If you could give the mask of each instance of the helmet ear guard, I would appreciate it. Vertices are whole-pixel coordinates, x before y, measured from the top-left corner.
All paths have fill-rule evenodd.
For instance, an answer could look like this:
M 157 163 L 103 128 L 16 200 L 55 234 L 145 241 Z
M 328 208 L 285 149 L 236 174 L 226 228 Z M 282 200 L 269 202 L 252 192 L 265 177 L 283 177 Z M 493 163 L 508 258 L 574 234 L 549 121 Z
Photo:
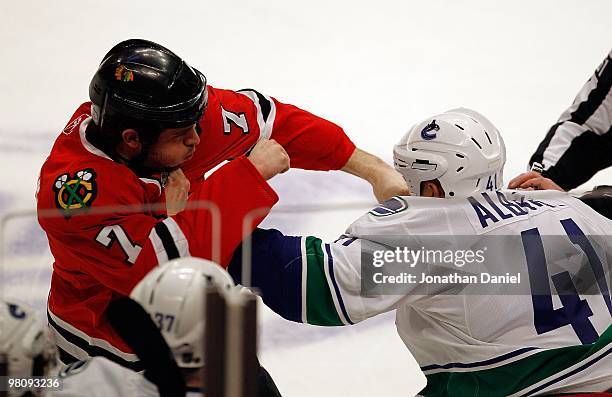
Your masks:
M 448 166 L 448 162 L 444 157 L 432 152 L 420 151 L 416 148 L 407 149 L 405 144 L 400 143 L 394 147 L 394 166 L 404 177 L 413 195 L 421 195 L 420 187 L 422 182 L 437 179 L 446 173 Z
M 394 148 L 394 163 L 396 170 L 402 174 L 414 195 L 421 195 L 421 182 L 437 179 L 448 197 L 465 197 L 486 190 L 494 190 L 501 187 L 503 182 L 503 167 L 505 163 L 505 145 L 498 131 L 490 121 L 472 109 L 458 108 L 429 118 L 413 126 Z

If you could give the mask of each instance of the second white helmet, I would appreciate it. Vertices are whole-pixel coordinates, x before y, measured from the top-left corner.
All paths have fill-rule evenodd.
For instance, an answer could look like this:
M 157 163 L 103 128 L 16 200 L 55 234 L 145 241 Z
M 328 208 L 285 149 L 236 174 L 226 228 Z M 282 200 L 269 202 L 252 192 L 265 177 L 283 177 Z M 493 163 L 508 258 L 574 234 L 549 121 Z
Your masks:
M 221 291 L 231 289 L 234 285 L 232 278 L 227 272 L 214 262 L 196 257 L 187 257 L 172 260 L 154 269 L 145 276 L 131 292 L 130 297 L 139 303 L 149 314 L 158 327 L 172 351 L 179 368 L 197 368 L 204 365 L 204 353 L 203 338 L 205 326 L 204 312 L 205 308 L 206 287 L 212 284 L 217 286 Z
M 55 356 L 55 350 L 48 336 L 47 327 L 40 319 L 35 310 L 24 303 L 11 299 L 0 300 L 0 354 L 5 355 L 8 361 L 8 376 L 23 378 L 35 376 L 44 376 L 49 365 L 54 365 Z M 9 396 L 31 395 L 27 392 L 10 391 Z M 39 395 L 37 392 L 32 395 Z
M 505 145 L 497 128 L 481 114 L 473 110 L 465 108 L 457 108 L 429 118 L 413 126 L 394 148 L 394 163 L 396 170 L 403 175 L 413 195 L 421 195 L 421 182 L 438 179 L 447 197 L 466 197 L 487 190 L 495 190 L 503 186 L 503 169 L 506 159 Z

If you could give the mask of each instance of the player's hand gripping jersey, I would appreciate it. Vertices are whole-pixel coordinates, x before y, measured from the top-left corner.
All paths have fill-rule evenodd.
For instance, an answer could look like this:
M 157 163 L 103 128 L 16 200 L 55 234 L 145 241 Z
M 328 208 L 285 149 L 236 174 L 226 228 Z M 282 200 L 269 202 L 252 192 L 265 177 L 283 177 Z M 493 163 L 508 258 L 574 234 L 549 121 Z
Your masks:
M 500 191 L 483 193 L 466 199 L 437 199 L 417 197 L 396 197 L 357 220 L 338 241 L 329 245 L 314 237 L 287 237 L 275 230 L 256 230 L 253 235 L 253 286 L 261 291 L 265 303 L 285 318 L 294 321 L 328 326 L 353 324 L 383 312 L 397 309 L 397 331 L 429 379 L 423 394 L 429 396 L 501 396 L 584 391 L 604 391 L 612 387 L 612 303 L 610 297 L 610 264 L 612 260 L 612 221 L 601 216 L 580 201 L 564 193 L 547 191 L 523 192 Z M 523 277 L 515 290 L 493 285 L 483 286 L 480 279 L 403 282 L 400 293 L 395 290 L 364 294 L 362 288 L 372 282 L 373 271 L 367 272 L 361 258 L 375 258 L 374 251 L 406 246 L 418 251 L 432 239 L 437 239 L 440 248 L 450 248 L 460 235 L 474 248 L 486 241 L 494 258 L 488 262 L 496 269 Z M 229 268 L 235 280 L 240 280 L 240 252 L 236 253 Z M 441 266 L 423 266 L 419 272 L 425 277 L 435 277 Z M 575 287 L 586 280 L 592 281 L 588 294 L 578 294 Z M 453 267 L 459 275 L 469 275 L 473 266 Z
M 50 155 L 41 169 L 38 195 L 39 222 L 46 233 L 55 260 L 48 306 L 49 319 L 64 363 L 91 356 L 103 355 L 133 369 L 141 368 L 137 358 L 117 335 L 105 319 L 104 310 L 113 297 L 127 294 L 151 268 L 170 259 L 190 255 L 211 259 L 212 245 L 212 221 L 210 213 L 206 209 L 186 211 L 167 218 L 164 210 L 145 209 L 165 201 L 161 180 L 136 175 L 125 165 L 115 162 L 88 141 L 85 130 L 91 119 L 91 103 L 85 103 L 79 107 L 56 141 Z M 291 157 L 291 166 L 321 170 L 342 168 L 355 148 L 340 127 L 293 106 L 284 104 L 251 90 L 238 93 L 209 87 L 209 104 L 200 122 L 202 140 L 191 160 L 184 165 L 184 170 L 193 183 L 189 202 L 212 201 L 219 207 L 221 235 L 220 262 L 225 265 L 241 239 L 243 218 L 255 209 L 272 207 L 277 200 L 276 194 L 244 155 L 261 137 L 273 138 L 283 145 Z M 225 160 L 234 159 L 204 181 L 203 174 Z M 263 214 L 254 220 L 253 227 L 263 218 Z

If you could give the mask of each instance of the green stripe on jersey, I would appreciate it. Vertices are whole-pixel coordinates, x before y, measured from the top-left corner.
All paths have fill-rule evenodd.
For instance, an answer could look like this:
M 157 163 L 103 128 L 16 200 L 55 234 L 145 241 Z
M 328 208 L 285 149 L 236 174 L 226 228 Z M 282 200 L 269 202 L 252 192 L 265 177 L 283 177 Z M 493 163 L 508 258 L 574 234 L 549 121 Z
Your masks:
M 325 264 L 325 259 L 320 239 L 313 237 L 307 237 L 305 242 L 307 263 L 307 287 L 306 291 L 307 311 L 307 322 L 310 324 L 328 326 L 339 326 L 343 325 L 336 310 L 325 274 L 324 268 Z
M 475 397 L 479 396 L 494 397 L 498 396 L 503 397 L 520 391 L 560 372 L 586 359 L 600 350 L 612 344 L 612 325 L 599 337 L 597 341 L 591 344 L 572 346 L 543 351 L 514 362 L 498 367 L 485 370 L 477 370 L 470 372 L 443 372 L 427 375 L 427 386 L 420 394 L 429 397 L 459 397 L 468 396 Z

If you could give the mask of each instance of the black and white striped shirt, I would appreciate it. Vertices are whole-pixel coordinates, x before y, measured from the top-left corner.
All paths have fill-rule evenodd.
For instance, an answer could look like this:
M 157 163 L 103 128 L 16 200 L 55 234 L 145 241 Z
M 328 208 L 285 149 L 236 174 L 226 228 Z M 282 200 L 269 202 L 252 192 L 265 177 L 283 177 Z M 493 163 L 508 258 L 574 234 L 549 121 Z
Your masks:
M 557 123 L 552 126 L 546 136 L 530 159 L 530 165 L 536 162 L 542 164 L 544 168 L 543 175 L 551 179 L 566 190 L 572 189 L 587 181 L 597 172 L 612 165 L 612 70 L 612 50 L 577 95 L 572 105 L 562 114 Z

